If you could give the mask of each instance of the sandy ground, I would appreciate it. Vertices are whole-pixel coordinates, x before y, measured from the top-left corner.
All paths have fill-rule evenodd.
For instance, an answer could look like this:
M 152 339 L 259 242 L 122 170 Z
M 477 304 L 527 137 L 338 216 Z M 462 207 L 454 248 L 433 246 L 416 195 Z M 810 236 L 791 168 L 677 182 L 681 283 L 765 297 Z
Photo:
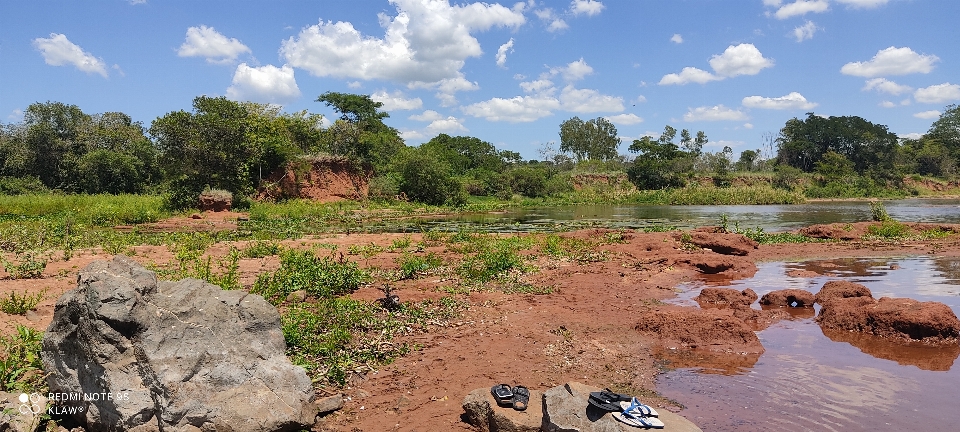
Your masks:
M 540 391 L 574 380 L 598 387 L 608 387 L 645 396 L 648 403 L 663 409 L 681 411 L 679 406 L 654 394 L 655 378 L 663 363 L 654 355 L 670 349 L 669 335 L 659 338 L 639 334 L 634 328 L 645 314 L 684 310 L 661 301 L 673 297 L 677 284 L 699 278 L 729 279 L 753 276 L 756 262 L 808 258 L 931 255 L 960 256 L 960 234 L 941 239 L 889 242 L 859 240 L 825 243 L 763 245 L 741 258 L 683 246 L 675 233 L 626 233 L 624 243 L 601 246 L 609 255 L 605 261 L 586 264 L 540 257 L 533 262 L 540 270 L 524 277 L 529 283 L 554 289 L 549 295 L 509 294 L 493 290 L 469 293 L 470 308 L 448 325 L 403 340 L 420 347 L 395 362 L 363 377 L 355 376 L 346 388 L 328 390 L 341 392 L 348 398 L 343 409 L 322 419 L 313 429 L 328 431 L 398 431 L 475 430 L 461 419 L 463 397 L 475 388 L 488 388 L 497 383 L 521 384 Z M 46 298 L 30 317 L 0 313 L 0 333 L 9 334 L 18 323 L 42 330 L 51 322 L 56 298 L 75 286 L 78 271 L 92 261 L 111 257 L 95 250 L 76 253 L 70 260 L 50 262 L 41 279 L 11 280 L 0 272 L 0 297 L 12 291 L 34 293 L 45 290 Z M 342 234 L 282 242 L 289 247 L 307 248 L 320 243 L 337 244 L 343 252 L 351 245 L 389 246 L 400 234 Z M 393 284 L 402 302 L 447 296 L 439 287 L 452 284 L 440 275 Z M 241 283 L 251 286 L 258 273 L 278 267 L 277 257 L 241 260 Z M 203 229 L 229 227 L 229 219 L 204 218 L 167 221 L 157 225 L 157 229 L 184 228 L 188 223 Z M 142 263 L 168 263 L 174 255 L 165 247 L 137 246 L 133 258 Z M 400 252 L 383 252 L 373 257 L 346 256 L 363 266 L 394 267 Z M 729 271 L 706 276 L 695 264 L 715 261 L 731 262 Z M 369 286 L 354 292 L 353 297 L 371 301 L 383 295 L 377 287 Z M 456 264 L 461 257 L 437 246 L 426 249 L 443 255 L 448 264 Z M 854 237 L 866 233 L 867 222 L 842 227 Z M 563 234 L 592 239 L 605 233 L 600 229 Z M 231 244 L 219 243 L 208 250 L 212 255 L 225 254 Z M 420 240 L 418 235 L 411 236 L 414 243 Z

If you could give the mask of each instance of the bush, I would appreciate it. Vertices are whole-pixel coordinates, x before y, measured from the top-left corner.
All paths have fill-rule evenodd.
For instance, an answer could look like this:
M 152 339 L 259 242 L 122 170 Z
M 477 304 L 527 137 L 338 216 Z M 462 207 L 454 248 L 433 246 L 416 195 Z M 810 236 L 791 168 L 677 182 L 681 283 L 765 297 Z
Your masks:
M 465 204 L 466 200 L 466 193 L 458 180 L 453 177 L 448 166 L 431 155 L 423 152 L 412 151 L 400 165 L 400 181 L 399 188 L 410 200 L 431 205 L 440 205 L 447 204 L 457 206 Z
M 29 176 L 24 177 L 0 177 L 0 195 L 16 195 L 33 194 L 48 193 L 49 191 L 37 177 Z
M 294 291 L 303 290 L 317 298 L 329 298 L 353 292 L 369 279 L 369 275 L 358 267 L 356 263 L 345 260 L 342 254 L 338 259 L 316 256 L 310 251 L 289 250 L 280 254 L 280 269 L 271 273 L 263 273 L 259 275 L 251 292 L 259 294 L 275 305 L 284 301 L 287 295 Z
M 773 186 L 780 189 L 792 190 L 799 185 L 800 181 L 803 176 L 803 171 L 797 168 L 787 165 L 777 165 L 774 170 Z
M 518 167 L 506 173 L 507 179 L 511 189 L 515 193 L 534 198 L 547 196 L 547 174 L 546 170 L 529 167 Z
M 27 311 L 35 309 L 38 304 L 44 299 L 45 294 L 45 290 L 34 295 L 29 295 L 25 292 L 21 294 L 11 291 L 8 298 L 0 298 L 0 310 L 8 314 L 20 315 L 24 315 Z
M 17 333 L 8 337 L 0 335 L 0 386 L 0 390 L 7 391 L 33 392 L 41 389 L 44 385 L 45 377 L 42 370 L 41 354 L 43 333 L 17 324 Z

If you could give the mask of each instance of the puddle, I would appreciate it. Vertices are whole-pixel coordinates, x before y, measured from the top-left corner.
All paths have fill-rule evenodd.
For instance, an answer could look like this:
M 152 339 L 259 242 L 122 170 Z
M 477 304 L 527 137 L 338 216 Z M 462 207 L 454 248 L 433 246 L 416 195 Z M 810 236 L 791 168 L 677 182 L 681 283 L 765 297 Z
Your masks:
M 674 352 L 657 353 L 677 369 L 661 375 L 657 389 L 664 395 L 682 403 L 688 408 L 682 413 L 705 430 L 757 431 L 780 430 L 955 430 L 960 418 L 956 402 L 960 394 L 960 345 L 938 348 L 915 344 L 894 344 L 882 339 L 853 333 L 821 330 L 808 312 L 780 322 L 758 333 L 766 351 L 757 358 L 743 358 L 739 363 Z M 681 286 L 682 292 L 675 303 L 697 306 L 693 299 L 703 286 L 725 286 L 741 290 L 751 287 L 759 296 L 776 289 L 799 288 L 816 293 L 827 280 L 845 279 L 863 284 L 872 290 L 874 297 L 904 297 L 946 303 L 956 314 L 960 309 L 960 258 L 910 257 L 906 258 L 868 258 L 759 263 L 759 271 L 753 278 L 731 282 L 709 281 Z

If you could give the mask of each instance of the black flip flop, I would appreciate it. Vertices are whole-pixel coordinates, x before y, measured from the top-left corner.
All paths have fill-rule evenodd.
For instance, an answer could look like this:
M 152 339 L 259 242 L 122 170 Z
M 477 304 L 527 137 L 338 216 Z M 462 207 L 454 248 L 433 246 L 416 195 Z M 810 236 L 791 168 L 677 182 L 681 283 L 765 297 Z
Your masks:
M 512 406 L 515 395 L 510 386 L 506 384 L 499 384 L 491 387 L 491 393 L 499 406 L 503 406 L 508 407 Z
M 512 404 L 514 409 L 520 411 L 524 411 L 527 407 L 529 402 L 530 394 L 530 390 L 520 384 L 519 386 L 513 387 L 512 391 L 513 395 L 513 400 Z
M 591 392 L 588 399 L 588 403 L 604 411 L 622 411 L 619 402 L 622 401 L 630 401 L 632 397 L 625 395 L 616 393 L 606 388 L 604 391 L 596 392 Z

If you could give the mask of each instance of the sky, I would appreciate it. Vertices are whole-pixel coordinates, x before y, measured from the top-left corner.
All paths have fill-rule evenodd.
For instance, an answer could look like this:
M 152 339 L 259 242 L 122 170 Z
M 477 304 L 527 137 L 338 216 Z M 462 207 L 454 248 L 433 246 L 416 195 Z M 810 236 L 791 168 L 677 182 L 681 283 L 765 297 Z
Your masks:
M 172 111 L 190 111 L 193 98 L 202 95 L 281 105 L 286 112 L 307 110 L 334 121 L 338 116 L 316 98 L 326 91 L 368 94 L 391 115 L 385 123 L 398 129 L 408 145 L 418 145 L 441 133 L 476 137 L 535 160 L 548 145 L 559 146 L 559 124 L 575 116 L 585 120 L 603 117 L 616 124 L 624 155 L 633 139 L 661 134 L 665 125 L 707 133 L 706 151 L 762 149 L 768 157 L 770 140 L 790 118 L 805 118 L 808 112 L 826 116 L 860 116 L 906 138 L 924 134 L 949 104 L 960 103 L 960 0 L 534 0 L 504 3 L 439 0 L 230 0 L 31 0 L 0 0 L 0 123 L 22 122 L 24 110 L 34 102 L 56 101 L 79 106 L 86 114 L 121 111 L 148 127 L 153 120 Z

